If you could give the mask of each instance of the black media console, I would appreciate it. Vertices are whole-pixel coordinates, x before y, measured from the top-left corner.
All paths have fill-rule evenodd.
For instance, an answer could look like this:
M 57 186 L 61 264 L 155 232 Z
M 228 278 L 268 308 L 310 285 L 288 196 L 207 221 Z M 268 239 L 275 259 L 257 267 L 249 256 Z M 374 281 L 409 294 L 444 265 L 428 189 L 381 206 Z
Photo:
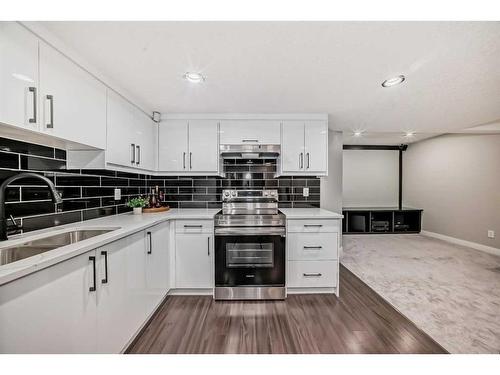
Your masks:
M 396 207 L 368 207 L 366 208 L 344 208 L 343 211 L 344 218 L 342 222 L 342 230 L 344 234 L 357 234 L 396 233 L 419 233 L 421 230 L 421 225 L 422 209 L 408 208 L 404 207 L 400 209 Z

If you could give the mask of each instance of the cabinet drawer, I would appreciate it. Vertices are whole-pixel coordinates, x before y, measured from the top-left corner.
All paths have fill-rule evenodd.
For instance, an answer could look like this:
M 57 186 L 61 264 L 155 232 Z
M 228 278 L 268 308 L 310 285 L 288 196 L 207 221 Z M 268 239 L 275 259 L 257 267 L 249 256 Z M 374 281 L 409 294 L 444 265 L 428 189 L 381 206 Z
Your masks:
M 334 260 L 338 259 L 338 233 L 291 233 L 288 237 L 288 248 L 289 260 Z
M 293 220 L 288 220 L 288 232 L 293 233 L 293 232 L 302 233 L 310 233 L 333 232 L 339 232 L 339 220 L 323 219 L 318 219 L 312 220 L 308 219 L 304 220 L 295 220 L 291 219 Z
M 177 234 L 178 233 L 213 233 L 213 220 L 176 220 L 175 229 Z
M 288 261 L 288 280 L 287 287 L 336 287 L 337 283 L 338 261 Z

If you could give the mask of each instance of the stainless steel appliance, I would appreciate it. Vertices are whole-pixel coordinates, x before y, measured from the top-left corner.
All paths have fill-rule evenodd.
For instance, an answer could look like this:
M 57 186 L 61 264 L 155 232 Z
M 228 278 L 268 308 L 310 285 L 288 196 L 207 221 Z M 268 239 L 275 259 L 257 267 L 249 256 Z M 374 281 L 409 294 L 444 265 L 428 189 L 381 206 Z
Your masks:
M 215 216 L 215 298 L 220 300 L 235 299 L 243 300 L 250 299 L 285 299 L 285 216 L 278 211 L 278 195 L 277 190 L 224 190 L 222 195 L 223 205 L 222 211 Z

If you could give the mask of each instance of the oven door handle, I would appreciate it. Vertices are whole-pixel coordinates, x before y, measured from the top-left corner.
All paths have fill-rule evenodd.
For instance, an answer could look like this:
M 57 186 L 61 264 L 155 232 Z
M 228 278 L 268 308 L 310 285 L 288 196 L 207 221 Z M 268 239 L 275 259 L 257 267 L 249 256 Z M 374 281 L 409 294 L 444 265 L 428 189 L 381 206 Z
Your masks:
M 285 229 L 279 229 L 273 228 L 272 230 L 268 229 L 260 228 L 252 228 L 249 230 L 245 230 L 241 228 L 215 228 L 215 236 L 232 236 L 236 235 L 255 236 L 278 235 L 285 238 L 286 233 Z

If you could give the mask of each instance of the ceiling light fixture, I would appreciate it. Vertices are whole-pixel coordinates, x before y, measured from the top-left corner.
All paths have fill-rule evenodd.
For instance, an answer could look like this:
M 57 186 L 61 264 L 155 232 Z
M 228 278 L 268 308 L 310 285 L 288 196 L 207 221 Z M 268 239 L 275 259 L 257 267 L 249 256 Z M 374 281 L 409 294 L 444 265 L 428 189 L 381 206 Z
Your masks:
M 362 135 L 362 131 L 355 131 L 353 135 L 356 137 L 360 137 Z
M 400 75 L 388 79 L 383 82 L 382 81 L 382 86 L 385 87 L 389 87 L 394 86 L 400 84 L 405 81 L 405 77 L 404 75 Z
M 408 137 L 412 137 L 416 134 L 413 132 L 406 132 L 405 137 L 410 138 Z
M 205 77 L 200 73 L 194 72 L 186 72 L 183 76 L 183 78 L 192 83 L 201 83 L 201 82 L 205 81 Z

